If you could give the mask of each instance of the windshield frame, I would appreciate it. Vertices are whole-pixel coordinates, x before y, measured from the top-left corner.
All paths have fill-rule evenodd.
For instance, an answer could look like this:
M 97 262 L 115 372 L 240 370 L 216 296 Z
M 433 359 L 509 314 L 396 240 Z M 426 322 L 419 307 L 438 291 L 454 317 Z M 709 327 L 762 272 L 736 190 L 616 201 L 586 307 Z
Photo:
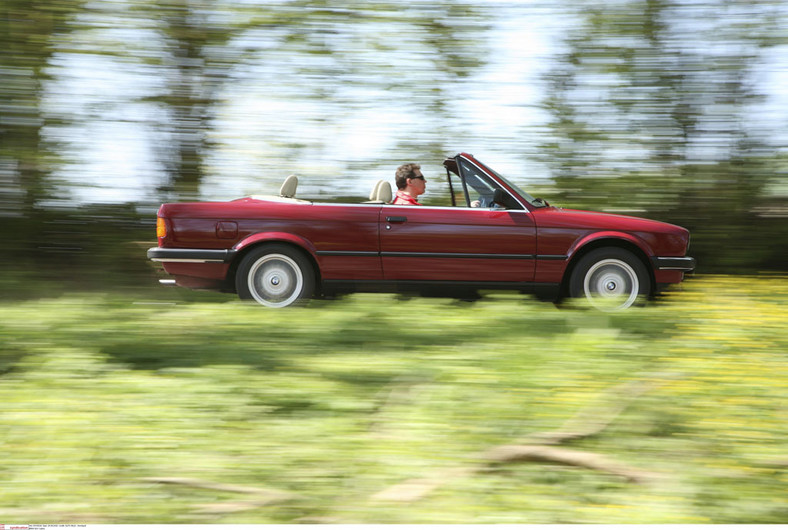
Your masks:
M 464 160 L 486 173 L 490 177 L 502 184 L 505 190 L 516 199 L 525 210 L 530 211 L 526 204 L 532 208 L 543 208 L 548 206 L 547 202 L 539 198 L 535 198 L 502 175 L 476 159 L 472 155 L 465 153 L 460 153 L 451 158 L 447 158 L 443 164 L 447 171 L 447 179 L 449 172 L 453 173 L 464 181 L 464 178 L 459 174 L 460 159 Z
M 525 191 L 502 175 L 485 164 L 477 160 L 471 156 L 467 156 L 464 154 L 457 155 L 476 165 L 481 169 L 486 171 L 497 179 L 523 200 L 527 202 L 531 206 L 535 208 L 542 208 L 548 205 L 542 200 L 534 197 Z

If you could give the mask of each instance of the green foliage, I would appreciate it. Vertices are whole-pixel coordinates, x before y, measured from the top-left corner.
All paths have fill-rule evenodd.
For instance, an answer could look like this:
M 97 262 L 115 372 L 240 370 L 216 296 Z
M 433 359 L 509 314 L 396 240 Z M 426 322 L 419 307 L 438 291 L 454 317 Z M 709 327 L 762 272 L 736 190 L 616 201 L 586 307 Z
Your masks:
M 70 0 L 58 2 L 47 0 L 4 0 L 0 5 L 0 100 L 2 107 L 0 119 L 0 217 L 30 215 L 41 201 L 51 197 L 54 186 L 49 174 L 54 155 L 44 141 L 42 132 L 47 121 L 42 102 L 45 82 L 49 79 L 46 70 L 55 51 L 53 38 L 64 31 L 66 22 L 84 7 L 84 0 Z
M 100 287 L 142 284 L 151 275 L 141 260 L 152 231 L 142 234 L 144 221 L 127 205 L 90 214 L 95 206 L 67 207 L 72 189 L 85 185 L 70 163 L 85 167 L 77 142 L 90 143 L 94 124 L 127 124 L 137 130 L 135 138 L 151 144 L 147 200 L 177 200 L 198 197 L 207 178 L 250 180 L 255 187 L 269 175 L 245 170 L 248 160 L 281 158 L 282 167 L 313 163 L 341 127 L 354 120 L 391 120 L 394 108 L 408 129 L 386 153 L 370 152 L 368 160 L 342 160 L 343 153 L 326 155 L 325 180 L 314 185 L 330 196 L 355 192 L 338 167 L 360 174 L 409 160 L 438 161 L 474 128 L 453 98 L 483 90 L 473 78 L 488 67 L 499 11 L 528 17 L 528 8 L 501 11 L 494 5 L 449 1 L 353 1 L 339 7 L 329 1 L 139 0 L 4 0 L 0 5 L 0 235 L 4 239 L 0 284 L 4 298 L 74 285 Z M 680 0 L 622 0 L 601 6 L 592 2 L 564 2 L 548 9 L 576 20 L 567 33 L 566 51 L 551 60 L 543 108 L 551 116 L 541 153 L 553 176 L 552 190 L 538 193 L 555 205 L 630 213 L 676 223 L 691 229 L 699 271 L 736 273 L 786 269 L 786 154 L 749 113 L 763 99 L 756 69 L 770 48 L 787 43 L 781 24 L 785 7 L 772 0 L 711 2 Z M 58 99 L 57 93 L 79 77 L 79 65 L 112 64 L 141 83 L 103 95 L 102 85 Z M 309 132 L 273 129 L 260 102 L 308 114 Z M 235 132 L 225 127 L 232 97 L 242 99 L 261 120 L 257 127 Z M 447 204 L 448 196 L 425 196 L 425 204 Z M 497 148 L 517 155 L 518 138 Z M 136 154 L 120 149 L 116 164 Z
M 11 218 L 0 223 L 0 236 L 4 243 L 5 251 L 0 257 L 0 299 L 18 299 L 48 297 L 71 290 L 87 291 L 136 291 L 149 285 L 153 287 L 156 283 L 153 264 L 145 259 L 146 249 L 156 245 L 154 212 L 139 213 L 134 204 L 119 205 L 87 205 L 77 209 L 42 209 L 32 218 Z
M 680 0 L 627 0 L 602 7 L 582 2 L 575 8 L 579 23 L 567 39 L 568 50 L 558 58 L 547 76 L 548 94 L 542 106 L 550 113 L 550 140 L 544 143 L 544 161 L 552 167 L 557 194 L 550 199 L 553 204 L 587 209 L 632 212 L 685 226 L 693 233 L 694 251 L 702 271 L 785 270 L 786 255 L 782 245 L 770 245 L 767 241 L 785 241 L 785 194 L 774 194 L 773 185 L 785 179 L 785 159 L 778 146 L 749 116 L 764 97 L 755 81 L 755 67 L 769 47 L 786 42 L 775 38 L 779 24 L 772 1 L 736 2 L 709 3 Z
M 0 513 L 5 520 L 35 520 L 51 523 L 452 523 L 780 523 L 786 518 L 784 503 L 786 432 L 784 406 L 788 393 L 788 337 L 784 323 L 788 293 L 786 277 L 696 277 L 651 307 L 613 315 L 580 310 L 567 311 L 503 292 L 476 303 L 364 294 L 289 310 L 271 310 L 215 295 L 228 303 L 202 303 L 197 294 L 176 289 L 125 297 L 114 295 L 74 295 L 0 305 L 0 400 L 4 403 L 0 432 L 3 448 Z M 598 435 L 573 441 L 569 446 L 659 474 L 651 483 L 637 484 L 595 471 L 549 463 L 505 464 L 481 473 L 460 476 L 417 502 L 399 503 L 371 499 L 374 494 L 407 480 L 477 463 L 482 451 L 540 432 L 556 430 L 583 409 L 630 398 L 610 392 L 628 380 L 653 384 Z M 276 490 L 292 495 L 268 505 L 255 505 L 250 494 L 146 481 L 147 477 L 170 477 Z

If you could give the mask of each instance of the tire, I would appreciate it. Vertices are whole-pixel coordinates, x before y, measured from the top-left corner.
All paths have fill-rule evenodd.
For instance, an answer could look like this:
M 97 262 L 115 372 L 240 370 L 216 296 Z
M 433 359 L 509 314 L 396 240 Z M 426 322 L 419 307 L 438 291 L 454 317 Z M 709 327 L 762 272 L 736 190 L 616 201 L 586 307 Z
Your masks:
M 289 246 L 280 244 L 271 244 L 251 250 L 242 260 L 238 267 L 235 279 L 236 290 L 241 299 L 253 300 L 267 307 L 278 308 L 304 303 L 313 295 L 315 288 L 314 269 L 308 258 L 300 251 Z
M 609 247 L 594 250 L 581 258 L 571 275 L 569 289 L 570 297 L 577 299 L 584 298 L 593 307 L 602 311 L 609 312 L 624 310 L 634 305 L 642 305 L 650 292 L 651 285 L 650 277 L 645 265 L 632 253 L 621 248 Z

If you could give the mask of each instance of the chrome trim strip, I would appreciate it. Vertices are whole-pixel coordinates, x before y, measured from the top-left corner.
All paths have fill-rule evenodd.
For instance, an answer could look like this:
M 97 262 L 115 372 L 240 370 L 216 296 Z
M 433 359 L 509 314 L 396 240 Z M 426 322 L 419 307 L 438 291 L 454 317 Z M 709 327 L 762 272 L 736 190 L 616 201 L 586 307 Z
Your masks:
M 343 256 L 366 257 L 377 257 L 381 254 L 377 251 L 316 251 L 317 256 Z
M 480 253 L 444 253 L 422 252 L 381 252 L 381 257 L 398 257 L 421 258 L 460 258 L 483 259 L 534 259 L 536 256 L 529 254 L 502 254 Z
M 670 270 L 691 271 L 695 269 L 696 265 L 696 260 L 691 257 L 652 257 L 652 262 L 655 269 L 660 270 Z
M 225 260 L 221 259 L 200 259 L 178 258 L 149 258 L 155 262 L 180 263 L 225 263 Z
M 489 212 L 491 211 L 513 213 L 521 213 L 530 214 L 531 212 L 526 209 L 521 210 L 517 210 L 494 208 L 475 208 L 464 206 L 459 206 L 455 207 L 449 206 L 434 206 L 426 205 L 416 206 L 402 205 L 385 204 L 381 205 L 377 205 L 386 208 L 396 207 L 398 208 L 402 207 L 409 208 L 416 208 L 420 211 L 425 209 L 438 210 L 444 210 L 459 211 L 457 210 L 472 212 Z
M 485 259 L 531 259 L 544 260 L 565 261 L 568 257 L 564 255 L 543 255 L 521 254 L 467 253 L 433 252 L 385 252 L 363 251 L 316 251 L 317 256 L 371 257 L 407 257 L 430 258 L 462 258 Z
M 201 263 L 224 263 L 232 261 L 237 251 L 232 249 L 193 249 L 154 247 L 147 250 L 147 256 L 151 261 L 162 262 Z
M 471 211 L 493 211 L 515 213 L 521 212 L 527 214 L 531 213 L 528 209 L 519 210 L 503 209 L 490 207 L 488 208 L 473 208 L 465 206 L 439 206 L 427 205 L 415 206 L 405 205 L 383 204 L 344 203 L 314 202 L 309 205 L 314 206 L 349 207 L 376 208 L 390 208 L 394 207 L 415 208 L 420 210 L 428 209 L 432 210 Z M 513 193 L 506 192 L 516 198 Z
M 489 259 L 560 260 L 566 260 L 567 256 L 559 255 L 508 254 L 486 253 L 429 252 L 389 252 L 367 251 L 333 250 L 329 251 L 316 251 L 317 256 L 350 257 L 386 257 L 421 258 Z M 149 260 L 157 262 L 192 263 L 226 263 L 232 260 L 237 251 L 229 249 L 221 250 L 189 249 L 153 247 L 147 253 Z

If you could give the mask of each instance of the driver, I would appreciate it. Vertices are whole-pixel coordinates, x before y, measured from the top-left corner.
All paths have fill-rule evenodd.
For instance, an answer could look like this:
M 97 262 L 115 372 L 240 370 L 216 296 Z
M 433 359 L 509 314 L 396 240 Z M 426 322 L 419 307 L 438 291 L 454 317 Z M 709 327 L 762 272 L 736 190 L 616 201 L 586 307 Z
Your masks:
M 419 195 L 424 193 L 426 189 L 426 180 L 420 169 L 420 165 L 412 163 L 404 164 L 397 168 L 395 175 L 395 182 L 398 188 L 395 199 L 392 204 L 397 205 L 422 205 L 416 200 Z

